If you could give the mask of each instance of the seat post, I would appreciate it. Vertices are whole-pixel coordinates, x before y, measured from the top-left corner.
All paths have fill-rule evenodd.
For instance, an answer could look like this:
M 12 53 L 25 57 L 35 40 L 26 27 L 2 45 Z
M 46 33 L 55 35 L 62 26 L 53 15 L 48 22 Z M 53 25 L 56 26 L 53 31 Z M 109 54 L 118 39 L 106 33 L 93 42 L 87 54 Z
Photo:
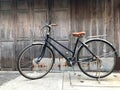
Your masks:
M 78 37 L 75 44 L 74 51 L 72 52 L 74 52 L 72 56 L 73 57 L 74 57 L 76 50 L 80 37 Z

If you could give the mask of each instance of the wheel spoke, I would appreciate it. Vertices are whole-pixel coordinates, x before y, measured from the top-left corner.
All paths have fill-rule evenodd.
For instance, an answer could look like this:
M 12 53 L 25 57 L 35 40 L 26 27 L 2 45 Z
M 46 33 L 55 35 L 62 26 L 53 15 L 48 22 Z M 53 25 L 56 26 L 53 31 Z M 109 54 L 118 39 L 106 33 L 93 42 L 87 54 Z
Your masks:
M 34 44 L 36 45 L 32 45 L 24 49 L 22 53 L 20 54 L 19 59 L 17 65 L 18 63 L 18 69 L 20 73 L 20 74 L 29 79 L 38 79 L 43 77 L 52 69 L 54 61 L 54 55 L 52 50 L 48 47 L 46 47 L 45 51 L 44 51 L 44 55 L 43 52 L 43 51 L 41 51 L 45 49 L 42 49 L 43 48 L 43 44 Z M 40 57 L 40 55 L 42 55 L 44 56 Z

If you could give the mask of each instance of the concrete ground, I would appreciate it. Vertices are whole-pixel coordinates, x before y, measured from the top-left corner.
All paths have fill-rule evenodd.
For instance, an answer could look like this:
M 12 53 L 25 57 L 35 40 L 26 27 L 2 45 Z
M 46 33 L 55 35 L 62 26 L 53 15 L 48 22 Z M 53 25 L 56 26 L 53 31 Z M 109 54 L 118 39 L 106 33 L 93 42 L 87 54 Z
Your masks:
M 3 72 L 0 72 L 0 90 L 120 90 L 120 73 L 113 73 L 107 77 L 99 80 L 99 81 L 95 79 L 90 78 L 83 74 L 84 73 L 76 72 L 76 74 L 73 74 L 75 73 L 69 71 L 60 73 L 49 73 L 48 75 L 41 79 L 33 80 L 29 80 L 25 78 L 18 73 L 18 71 L 7 71 L 9 72 L 5 71 L 1 71 Z

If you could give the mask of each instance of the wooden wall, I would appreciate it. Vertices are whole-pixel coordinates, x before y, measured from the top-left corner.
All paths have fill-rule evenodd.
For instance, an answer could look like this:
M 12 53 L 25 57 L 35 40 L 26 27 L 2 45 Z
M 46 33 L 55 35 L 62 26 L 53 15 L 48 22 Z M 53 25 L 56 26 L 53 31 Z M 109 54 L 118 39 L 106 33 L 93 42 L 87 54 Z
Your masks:
M 18 55 L 23 48 L 34 41 L 43 40 L 44 38 L 42 34 L 43 33 L 39 31 L 39 27 L 41 27 L 50 21 L 53 23 L 55 23 L 59 25 L 53 29 L 52 33 L 52 37 L 53 37 L 64 45 L 72 49 L 74 45 L 75 38 L 71 37 L 71 33 L 75 31 L 86 31 L 87 33 L 86 37 L 90 36 L 103 35 L 108 35 L 102 38 L 106 39 L 112 43 L 113 44 L 114 44 L 118 51 L 119 53 L 120 49 L 120 40 L 119 36 L 120 32 L 119 28 L 120 6 L 120 1 L 118 0 L 49 0 L 53 2 L 50 4 L 48 0 L 0 0 L 0 68 L 3 70 L 8 69 L 15 70 L 16 68 L 16 62 Z M 66 51 L 62 50 L 64 49 L 56 45 L 58 47 L 65 53 Z M 59 63 L 65 61 L 58 61 Z M 51 8 L 48 9 L 49 5 Z M 55 55 L 59 56 L 57 53 Z

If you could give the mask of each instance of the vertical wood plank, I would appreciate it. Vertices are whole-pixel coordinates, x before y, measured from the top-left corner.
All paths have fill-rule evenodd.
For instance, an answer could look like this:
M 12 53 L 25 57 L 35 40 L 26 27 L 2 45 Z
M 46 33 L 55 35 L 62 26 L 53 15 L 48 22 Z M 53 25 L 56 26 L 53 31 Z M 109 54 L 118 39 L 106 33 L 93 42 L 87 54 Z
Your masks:
M 47 5 L 46 7 L 47 3 L 46 0 L 34 0 L 33 4 L 34 3 L 33 7 L 34 5 L 34 9 L 46 9 Z
M 58 24 L 58 26 L 54 28 L 53 35 L 54 33 L 54 38 L 58 40 L 68 40 L 69 39 L 70 31 L 70 14 L 68 5 L 69 1 L 68 3 L 69 0 L 64 0 L 66 1 L 62 0 L 59 0 L 60 3 L 57 2 L 59 1 L 54 0 L 53 8 L 54 6 L 52 13 L 53 14 L 52 17 L 52 22 Z
M 70 0 L 71 2 L 70 3 L 71 11 L 70 9 L 71 15 L 71 19 L 70 17 L 71 21 L 71 35 L 70 39 L 71 43 L 70 41 L 71 45 L 71 49 L 72 51 L 74 47 L 74 43 L 75 39 L 72 35 L 72 33 L 77 31 L 77 21 L 78 23 L 77 19 L 78 21 L 77 15 L 78 17 L 78 13 L 77 8 L 78 10 L 77 5 L 78 4 L 77 1 L 79 0 Z
M 91 16 L 90 9 L 90 0 L 87 0 L 84 8 L 85 8 L 85 15 L 83 16 L 85 16 L 84 20 L 85 18 L 85 23 L 84 27 L 85 27 L 86 36 L 90 36 L 90 23 L 91 19 L 90 14 Z
M 0 22 L 1 20 L 0 27 L 1 25 L 0 29 L 1 33 L 0 36 L 1 40 L 13 40 L 14 36 L 14 32 L 13 31 L 14 29 L 13 24 L 14 20 L 13 17 L 13 13 L 10 11 L 1 11 L 0 14 Z
M 42 40 L 46 39 L 45 38 L 46 33 L 45 30 L 40 31 L 40 29 L 46 24 L 46 20 L 47 16 L 46 18 L 46 12 L 44 11 L 37 11 L 39 12 L 35 11 L 34 14 L 34 18 L 33 19 L 34 23 L 34 27 L 33 31 L 34 35 L 34 40 L 40 40 L 38 39 Z
M 52 37 L 67 47 L 70 47 L 70 43 L 69 45 L 70 42 L 69 42 L 71 34 L 70 21 L 70 5 L 69 7 L 70 0 L 53 0 L 52 13 L 52 23 L 56 23 L 57 25 L 58 26 L 54 27 L 53 26 Z M 60 61 L 57 60 L 58 63 L 55 64 L 56 67 L 54 68 L 57 70 L 59 69 L 58 64 L 62 65 L 63 63 L 64 62 Z M 60 49 L 65 55 L 66 50 L 55 44 L 54 45 L 59 48 L 60 48 Z M 59 57 L 57 53 L 56 54 L 57 58 Z
M 1 52 L 2 46 L 0 41 L 0 70 L 2 69 L 2 65 L 1 67 L 2 63 L 1 60 L 2 62 L 1 56 Z
M 92 27 L 92 36 L 96 36 L 96 32 L 97 34 L 96 29 L 96 0 L 92 1 L 92 5 L 91 3 L 92 7 L 91 5 L 92 9 L 92 22 L 93 20 Z
M 114 39 L 115 37 L 114 41 L 115 39 L 115 46 L 117 50 L 118 54 L 119 57 L 120 55 L 120 29 L 119 31 L 120 27 L 120 0 L 114 0 L 114 27 L 115 33 L 114 31 L 115 35 Z M 115 67 L 115 70 L 120 70 L 120 59 L 118 58 L 116 63 L 117 63 Z
M 118 53 L 120 56 L 120 36 L 119 38 L 120 34 L 120 29 L 119 31 L 120 27 L 120 1 L 118 0 L 114 0 L 114 21 L 115 35 L 115 40 L 116 48 L 118 49 Z
M 0 27 L 0 69 L 4 70 L 2 69 L 6 70 L 7 67 L 7 70 L 11 70 L 14 69 L 15 57 L 15 55 L 14 50 L 15 52 L 14 45 L 14 16 L 13 12 L 14 13 L 12 9 L 13 9 L 13 4 L 11 0 L 6 0 L 8 1 L 4 0 L 6 1 L 0 1 L 0 22 L 1 20 Z
M 12 10 L 12 1 L 8 1 L 10 0 L 6 1 L 1 1 L 0 4 L 0 10 Z
M 17 21 L 18 26 L 17 24 L 18 28 L 17 27 L 18 31 L 17 37 L 20 38 L 29 38 L 30 36 L 30 21 L 28 20 L 30 20 L 29 16 L 29 12 L 26 12 L 22 11 L 17 13 L 17 17 L 18 21 L 17 19 L 18 23 Z
M 27 45 L 30 45 L 30 41 L 28 40 L 19 40 L 21 41 L 17 41 L 17 45 L 16 50 L 17 50 L 16 55 L 17 58 L 20 53 L 22 49 L 23 50 Z
M 114 44 L 114 33 L 113 20 L 113 7 L 112 0 L 105 0 L 105 3 L 106 7 L 105 5 L 106 13 L 106 28 L 107 40 Z
M 13 64 L 15 61 L 14 62 L 15 58 L 14 47 L 13 43 L 14 44 L 13 42 L 4 42 L 0 43 L 2 44 L 1 48 L 2 46 L 1 50 L 2 54 L 1 52 L 1 64 L 2 62 L 1 66 L 3 69 L 4 70 L 6 68 L 10 68 L 12 70 L 14 64 Z
M 77 7 L 76 5 L 77 9 L 76 7 L 77 11 L 75 12 L 79 12 L 78 13 L 76 17 L 77 17 L 76 21 L 77 19 L 77 31 L 83 31 L 83 27 L 84 17 L 84 3 L 83 5 L 84 0 L 77 0 Z
M 33 9 L 32 14 L 33 12 L 33 32 L 34 34 L 33 39 L 36 40 L 44 40 L 45 39 L 46 31 L 45 30 L 41 31 L 40 30 L 47 22 L 47 17 L 48 19 L 47 12 L 47 1 L 45 0 L 40 0 L 42 1 L 38 0 L 34 0 Z
M 29 0 L 17 0 L 17 9 L 24 9 L 22 10 L 26 9 L 29 9 Z
M 62 10 L 58 11 L 54 11 L 54 16 L 53 14 L 54 19 L 52 20 L 53 22 L 58 24 L 58 26 L 56 27 L 54 27 L 54 32 L 53 30 L 54 34 L 54 38 L 58 40 L 68 40 L 69 39 L 70 31 L 69 24 L 70 26 L 69 20 L 70 20 L 68 11 L 64 10 L 66 11 L 60 11 Z M 63 33 L 64 33 L 64 34 L 63 35 Z

